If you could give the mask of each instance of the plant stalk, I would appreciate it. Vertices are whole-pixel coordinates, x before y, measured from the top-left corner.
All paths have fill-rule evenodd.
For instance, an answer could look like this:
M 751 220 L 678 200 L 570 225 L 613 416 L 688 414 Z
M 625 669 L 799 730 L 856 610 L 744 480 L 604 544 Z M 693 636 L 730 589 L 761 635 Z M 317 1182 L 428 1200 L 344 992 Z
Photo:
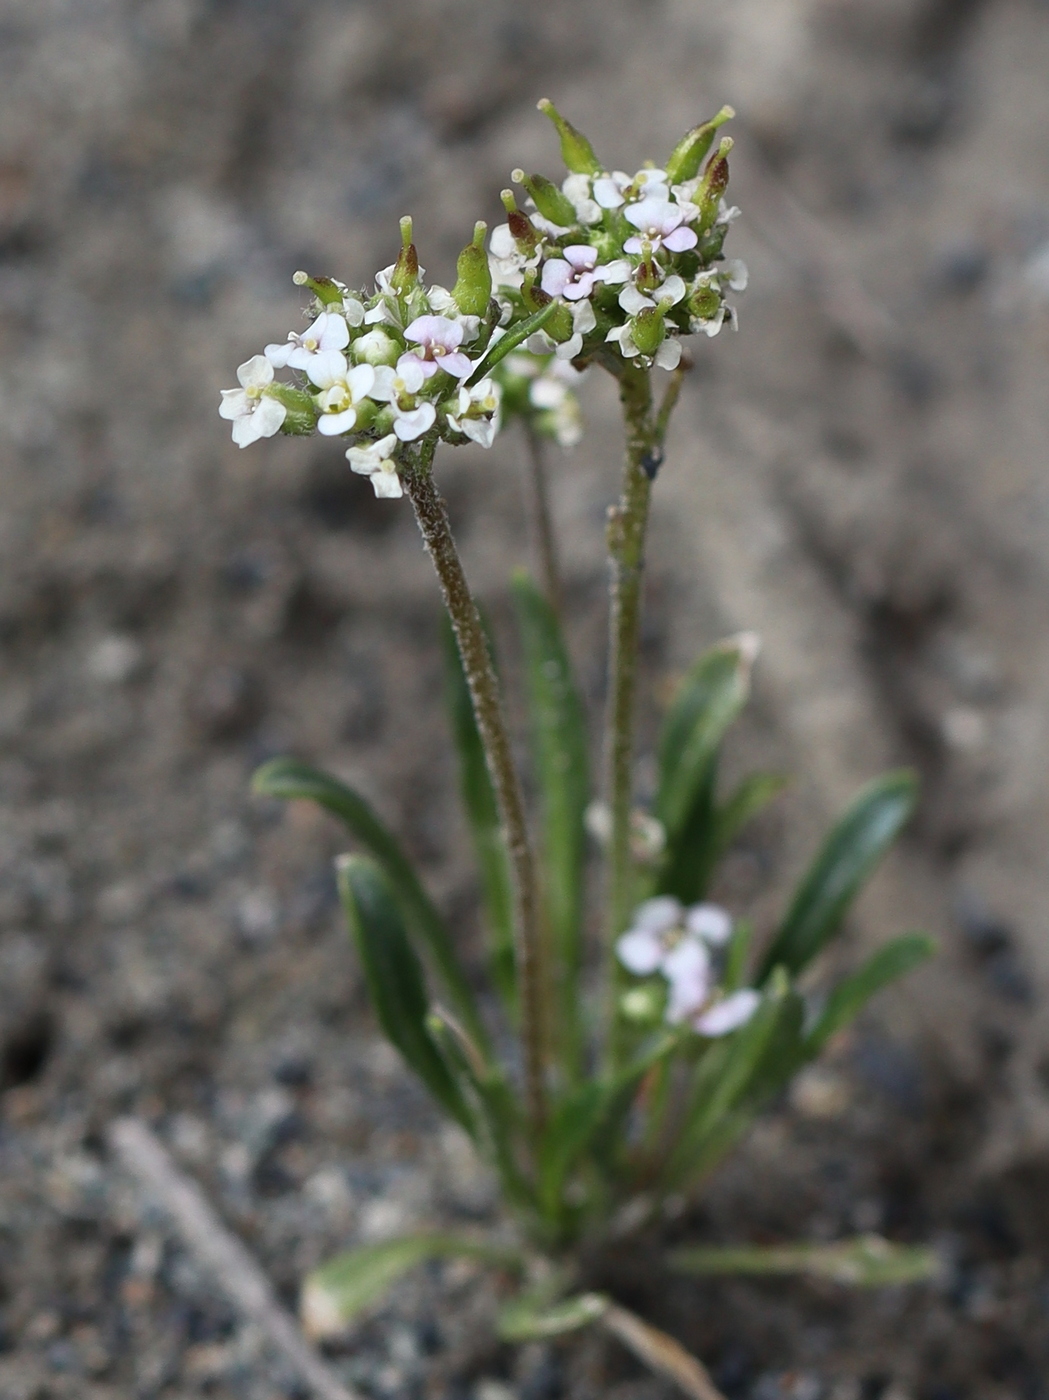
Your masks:
M 423 444 L 414 459 L 407 462 L 401 476 L 414 509 L 427 552 L 431 555 L 457 642 L 499 810 L 509 855 L 514 902 L 515 961 L 519 986 L 520 1026 L 524 1050 L 527 1104 L 533 1128 L 538 1132 L 545 1120 L 545 1038 L 543 949 L 534 862 L 526 824 L 523 799 L 501 706 L 499 689 L 478 610 L 471 594 L 453 538 L 445 504 L 433 480 L 431 468 L 436 443 Z
M 538 550 L 544 594 L 558 618 L 562 617 L 562 586 L 556 539 L 550 505 L 546 463 L 542 440 L 532 425 L 526 422 L 524 428 L 527 445 L 530 508 L 536 545 Z
M 633 741 L 645 537 L 652 481 L 644 466 L 657 446 L 657 430 L 651 418 L 652 397 L 649 371 L 627 366 L 618 377 L 624 422 L 626 449 L 620 501 L 608 512 L 607 539 L 610 579 L 609 689 L 605 731 L 605 788 L 611 823 L 607 860 L 606 918 L 606 956 L 609 960 L 608 987 L 611 995 L 609 1048 L 614 1063 L 618 1056 L 614 1032 L 619 985 L 614 950 L 615 940 L 627 929 L 632 912 L 634 884 L 630 841 L 631 831 Z

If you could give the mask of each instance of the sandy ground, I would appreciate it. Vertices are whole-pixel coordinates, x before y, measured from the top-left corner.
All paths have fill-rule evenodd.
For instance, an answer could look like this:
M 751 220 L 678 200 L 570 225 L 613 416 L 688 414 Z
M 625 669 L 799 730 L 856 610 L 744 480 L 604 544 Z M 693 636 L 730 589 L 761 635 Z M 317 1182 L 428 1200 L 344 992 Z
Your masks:
M 730 862 L 722 894 L 765 918 L 832 811 L 870 774 L 905 761 L 921 771 L 925 801 L 915 831 L 860 908 L 843 959 L 909 925 L 931 928 L 943 941 L 937 965 L 880 1004 L 850 1044 L 765 1120 L 682 1232 L 721 1239 L 835 1236 L 862 1228 L 938 1243 L 946 1263 L 939 1285 L 861 1299 L 809 1286 L 684 1287 L 634 1269 L 618 1286 L 704 1356 L 732 1400 L 999 1400 L 1045 1396 L 1049 1360 L 1049 1033 L 1045 1028 L 1049 706 L 1049 393 L 1049 9 L 1031 0 L 617 0 L 286 4 L 277 0 L 8 0 L 0 13 L 0 1016 L 3 1092 L 0 1126 L 0 1397 L 218 1396 L 268 1400 L 296 1393 L 250 1328 L 238 1324 L 106 1154 L 104 1128 L 119 1111 L 146 1115 L 292 1299 L 303 1271 L 341 1245 L 420 1221 L 490 1218 L 492 1191 L 376 1038 L 335 907 L 328 862 L 342 838 L 325 819 L 251 801 L 246 782 L 259 759 L 290 749 L 356 780 L 406 838 L 437 895 L 476 942 L 475 898 L 440 712 L 436 594 L 407 509 L 373 501 L 332 444 L 275 439 L 239 454 L 214 408 L 237 363 L 298 322 L 297 266 L 361 281 L 393 256 L 398 215 L 413 212 L 424 265 L 443 282 L 476 216 L 498 217 L 497 194 L 514 164 L 556 173 L 555 144 L 533 101 L 549 94 L 619 166 L 660 154 L 696 119 L 728 100 L 740 111 L 732 190 L 745 215 L 732 234 L 752 273 L 739 334 L 701 346 L 659 482 L 650 556 L 647 733 L 664 683 L 713 638 L 748 626 L 765 637 L 755 705 L 733 757 L 797 773 L 793 789 Z M 514 1357 L 483 1341 L 489 1289 L 466 1270 L 414 1279 L 332 1356 L 372 1396 L 662 1395 L 615 1349 L 589 1342 Z M 586 385 L 587 439 L 554 469 L 580 675 L 595 715 L 603 689 L 601 518 L 615 490 L 618 450 L 608 384 Z M 505 574 L 530 554 L 521 523 L 521 447 L 511 433 L 488 454 L 465 453 L 440 468 L 470 573 L 509 647 Z

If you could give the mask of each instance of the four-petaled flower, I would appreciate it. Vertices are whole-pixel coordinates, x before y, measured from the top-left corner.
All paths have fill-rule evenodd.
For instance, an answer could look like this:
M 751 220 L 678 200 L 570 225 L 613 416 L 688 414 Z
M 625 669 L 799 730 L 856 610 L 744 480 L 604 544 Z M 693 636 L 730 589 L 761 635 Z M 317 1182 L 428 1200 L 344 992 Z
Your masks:
M 688 211 L 664 198 L 646 196 L 640 202 L 628 205 L 624 211 L 624 216 L 643 235 L 630 237 L 624 244 L 624 251 L 633 254 L 642 253 L 646 240 L 654 251 L 664 247 L 671 252 L 683 252 L 696 246 L 698 239 L 696 232 L 683 223 Z
M 349 448 L 345 454 L 353 472 L 370 477 L 376 497 L 385 498 L 401 498 L 403 492 L 393 454 L 398 442 L 397 436 L 393 433 L 363 447 L 357 446 Z
M 416 343 L 417 349 L 407 351 L 398 363 L 399 370 L 408 360 L 415 360 L 421 367 L 425 377 L 429 378 L 440 369 L 457 379 L 466 378 L 474 368 L 468 357 L 459 350 L 464 337 L 464 327 L 460 322 L 441 315 L 425 315 L 417 318 L 404 330 L 405 339 Z
M 284 344 L 276 343 L 265 346 L 265 356 L 275 368 L 289 367 L 308 371 L 312 360 L 318 353 L 342 351 L 348 344 L 350 339 L 349 327 L 343 316 L 333 313 L 321 313 L 303 333 L 289 332 L 287 340 Z
M 376 367 L 370 397 L 377 401 L 389 403 L 394 413 L 393 432 L 400 441 L 414 441 L 428 431 L 436 421 L 436 409 L 430 401 L 418 402 L 415 397 L 422 388 L 426 378 L 422 361 L 414 355 L 401 356 L 396 368 L 385 366 Z
M 589 297 L 597 282 L 623 283 L 630 274 L 630 265 L 622 259 L 598 266 L 598 250 L 588 245 L 573 245 L 563 249 L 564 257 L 548 259 L 543 265 L 541 289 L 551 296 L 561 296 L 570 301 L 576 301 Z
M 498 431 L 501 390 L 489 377 L 470 388 L 464 385 L 459 388 L 454 410 L 447 413 L 447 421 L 451 427 L 485 448 L 490 448 Z
M 663 975 L 668 985 L 665 1019 L 671 1026 L 688 1022 L 698 1032 L 710 1038 L 726 1034 L 747 1022 L 761 999 L 753 989 L 742 989 L 719 999 L 715 981 L 711 950 L 724 945 L 732 934 L 732 920 L 725 910 L 716 905 L 701 902 L 687 910 L 672 896 L 660 896 L 644 902 L 636 911 L 631 929 L 618 940 L 615 951 L 622 965 L 637 976 Z
M 273 436 L 284 422 L 287 412 L 286 406 L 266 392 L 274 379 L 274 367 L 265 356 L 255 355 L 237 368 L 237 376 L 241 388 L 221 391 L 220 416 L 233 422 L 232 440 L 242 449 L 261 438 Z
M 316 353 L 312 356 L 307 372 L 311 380 L 321 392 L 314 398 L 321 412 L 316 426 L 321 435 L 337 435 L 353 430 L 358 416 L 357 407 L 372 391 L 376 370 L 369 364 L 361 364 L 350 370 L 345 357 L 337 350 Z

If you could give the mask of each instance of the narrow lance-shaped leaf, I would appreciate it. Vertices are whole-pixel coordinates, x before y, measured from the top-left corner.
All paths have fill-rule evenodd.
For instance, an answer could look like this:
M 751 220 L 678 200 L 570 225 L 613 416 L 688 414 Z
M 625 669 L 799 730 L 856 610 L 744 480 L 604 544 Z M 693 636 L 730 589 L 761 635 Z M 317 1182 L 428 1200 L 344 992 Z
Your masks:
M 573 680 L 570 663 L 556 614 L 533 580 L 525 572 L 516 572 L 512 581 L 525 660 L 541 811 L 544 888 L 554 955 L 558 997 L 557 1031 L 570 1066 L 577 1061 L 580 1035 L 578 982 L 583 914 L 583 889 L 586 843 L 584 819 L 589 793 L 586 728 L 583 707 Z
M 513 1343 L 546 1340 L 579 1330 L 597 1321 L 610 1305 L 610 1300 L 602 1294 L 584 1293 L 553 1303 L 537 1305 L 528 1297 L 515 1299 L 501 1309 L 497 1319 L 497 1330 L 502 1340 Z
M 864 787 L 844 815 L 834 827 L 797 890 L 787 914 L 763 960 L 761 974 L 764 979 L 776 966 L 783 966 L 795 976 L 815 958 L 838 929 L 855 896 L 896 839 L 914 809 L 917 795 L 916 778 L 908 771 L 896 771 L 885 775 Z
M 477 383 L 520 344 L 543 327 L 562 303 L 555 299 L 521 322 L 492 345 L 478 363 L 470 376 L 465 382 L 468 387 Z
M 743 1246 L 688 1248 L 675 1251 L 668 1256 L 668 1264 L 675 1272 L 698 1275 L 782 1275 L 802 1273 L 860 1287 L 886 1286 L 928 1280 L 938 1271 L 938 1261 L 933 1251 L 925 1248 L 894 1244 L 877 1235 L 869 1234 L 827 1245 L 805 1243 L 770 1247 Z
M 513 911 L 509 864 L 496 802 L 461 660 L 450 623 L 445 619 L 442 629 L 445 661 L 445 694 L 450 723 L 459 760 L 460 788 L 477 859 L 492 942 L 492 973 L 497 987 L 507 1006 L 513 1010 L 516 1000 L 513 931 Z
M 288 758 L 277 758 L 260 767 L 253 777 L 253 788 L 258 793 L 285 799 L 311 799 L 339 818 L 385 870 L 404 917 L 428 953 L 453 1006 L 476 1040 L 487 1049 L 488 1042 L 475 1000 L 456 955 L 448 929 L 427 894 L 404 851 L 364 798 L 342 781 L 311 766 Z
M 681 683 L 664 723 L 659 752 L 660 775 L 655 810 L 666 831 L 666 853 L 657 888 L 660 893 L 673 894 L 689 903 L 702 895 L 714 863 L 719 837 L 715 796 L 718 754 L 724 735 L 748 699 L 750 673 L 758 644 L 750 633 L 718 644 L 702 656 Z
M 936 952 L 936 942 L 924 934 L 908 934 L 895 939 L 874 953 L 860 969 L 837 984 L 830 993 L 819 1015 L 805 1038 L 806 1054 L 811 1056 L 817 1053 L 831 1036 L 850 1022 L 878 991 L 919 966 Z
M 515 1251 L 467 1238 L 448 1234 L 434 1233 L 399 1237 L 340 1254 L 308 1276 L 304 1284 L 301 1309 L 305 1328 L 311 1337 L 319 1339 L 336 1334 L 368 1306 L 382 1298 L 398 1279 L 413 1268 L 431 1259 L 463 1257 L 518 1271 L 523 1263 Z
M 372 1001 L 384 1032 L 441 1106 L 473 1136 L 475 1125 L 459 1086 L 427 1025 L 429 1008 L 422 968 L 409 942 L 399 907 L 381 867 L 365 856 L 343 856 L 337 863 L 339 892 L 361 960 Z

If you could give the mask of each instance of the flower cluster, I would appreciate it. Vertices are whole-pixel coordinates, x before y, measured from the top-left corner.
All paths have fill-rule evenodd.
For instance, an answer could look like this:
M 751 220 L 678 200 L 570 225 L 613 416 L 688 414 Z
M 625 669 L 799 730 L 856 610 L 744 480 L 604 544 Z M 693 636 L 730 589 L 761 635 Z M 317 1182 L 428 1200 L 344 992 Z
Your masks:
M 627 367 L 676 369 L 681 360 L 683 335 L 714 335 L 737 319 L 726 293 L 743 291 L 748 277 L 742 262 L 725 262 L 721 248 L 737 210 L 725 204 L 730 140 L 724 137 L 701 171 L 719 129 L 734 113 L 727 107 L 683 136 L 664 167 L 646 167 L 634 174 L 603 168 L 586 139 L 545 102 L 539 104 L 557 125 L 568 176 L 559 187 L 541 175 L 512 174 L 528 195 L 523 210 L 510 189 L 502 193 L 508 220 L 494 229 L 487 249 L 483 222 L 459 258 L 455 287 L 426 286 L 412 239 L 411 219 L 401 220 L 402 246 L 397 262 L 378 274 L 372 294 L 354 292 L 338 281 L 297 273 L 294 280 L 314 292 L 310 324 L 238 367 L 239 388 L 223 391 L 219 413 L 232 422 L 233 440 L 241 447 L 279 432 L 350 438 L 346 455 L 353 470 L 370 476 L 377 496 L 400 497 L 405 450 L 425 439 L 490 446 L 500 426 L 502 402 L 567 447 L 581 437 L 581 420 L 574 388 L 591 361 L 621 375 Z M 297 377 L 278 381 L 281 369 Z
M 482 284 L 480 301 L 474 288 L 425 286 L 412 240 L 410 220 L 403 220 L 399 261 L 378 274 L 373 295 L 355 293 L 339 282 L 296 274 L 294 281 L 314 291 L 311 322 L 303 332 L 290 332 L 285 342 L 271 344 L 238 368 L 240 388 L 221 392 L 220 415 L 233 421 L 233 440 L 241 447 L 280 431 L 352 438 L 346 454 L 352 470 L 370 477 L 377 496 L 401 496 L 397 450 L 432 433 L 455 443 L 469 439 L 489 448 L 500 426 L 501 387 L 488 376 L 475 373 L 494 326 L 482 334 L 482 312 L 487 309 L 489 286 Z M 480 246 L 486 228 L 480 224 L 477 240 L 464 255 L 485 256 Z M 295 382 L 279 382 L 274 371 L 286 369 L 299 372 Z
M 688 1024 L 701 1035 L 714 1038 L 731 1032 L 750 1020 L 760 1001 L 759 992 L 747 987 L 723 995 L 717 984 L 716 967 L 717 951 L 724 948 L 732 935 L 732 921 L 725 909 L 710 903 L 695 904 L 686 910 L 675 897 L 661 896 L 646 900 L 635 912 L 632 926 L 616 943 L 617 956 L 624 967 L 638 978 L 660 974 L 667 984 L 664 1018 L 669 1025 Z

